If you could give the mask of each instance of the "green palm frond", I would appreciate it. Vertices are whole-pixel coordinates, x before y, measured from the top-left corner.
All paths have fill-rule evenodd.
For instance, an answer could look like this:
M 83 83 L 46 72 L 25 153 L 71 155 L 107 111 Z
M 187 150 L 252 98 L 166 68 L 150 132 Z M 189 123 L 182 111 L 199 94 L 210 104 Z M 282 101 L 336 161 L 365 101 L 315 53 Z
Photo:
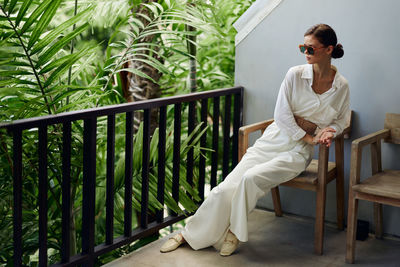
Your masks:
M 95 46 L 86 47 L 72 54 L 68 54 L 66 48 L 70 42 L 88 28 L 89 23 L 78 23 L 94 9 L 89 7 L 70 19 L 48 31 L 49 26 L 61 4 L 62 0 L 47 0 L 39 2 L 29 0 L 25 1 L 4 1 L 0 6 L 1 17 L 5 19 L 0 23 L 0 41 L 1 45 L 0 54 L 0 100 L 8 96 L 9 89 L 13 89 L 20 97 L 9 103 L 11 109 L 21 106 L 18 101 L 24 103 L 17 114 L 28 116 L 39 115 L 45 113 L 58 113 L 58 107 L 64 101 L 57 96 L 58 102 L 53 100 L 56 96 L 51 93 L 54 86 L 66 84 L 65 79 L 69 68 L 84 58 Z M 28 93 L 33 90 L 40 93 L 33 97 Z M 81 24 L 72 31 L 71 26 L 77 23 Z M 27 112 L 26 108 L 30 109 L 32 113 Z M 43 108 L 37 109 L 38 105 Z
M 89 7 L 93 8 L 93 10 L 88 17 L 85 18 L 89 21 L 91 25 L 95 27 L 106 28 L 114 26 L 117 21 L 121 18 L 126 17 L 130 10 L 130 1 L 124 0 L 79 0 L 79 9 L 83 10 Z M 74 9 L 75 0 L 63 0 L 64 10 L 70 10 Z

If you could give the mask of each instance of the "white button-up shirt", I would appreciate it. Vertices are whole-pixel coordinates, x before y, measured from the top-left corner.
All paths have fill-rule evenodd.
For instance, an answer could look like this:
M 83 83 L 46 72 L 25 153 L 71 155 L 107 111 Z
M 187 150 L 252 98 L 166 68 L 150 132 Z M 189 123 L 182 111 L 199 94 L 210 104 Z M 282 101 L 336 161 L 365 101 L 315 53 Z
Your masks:
M 311 64 L 296 66 L 289 69 L 284 80 L 281 85 L 276 104 L 274 115 L 275 121 L 279 128 L 285 132 L 295 141 L 304 137 L 306 132 L 298 126 L 293 115 L 299 116 L 316 124 L 321 129 L 329 126 L 336 130 L 335 136 L 343 131 L 350 115 L 349 96 L 349 88 L 347 80 L 338 72 L 336 67 L 332 66 L 336 73 L 331 88 L 322 94 L 317 94 L 312 90 L 313 74 L 313 67 Z

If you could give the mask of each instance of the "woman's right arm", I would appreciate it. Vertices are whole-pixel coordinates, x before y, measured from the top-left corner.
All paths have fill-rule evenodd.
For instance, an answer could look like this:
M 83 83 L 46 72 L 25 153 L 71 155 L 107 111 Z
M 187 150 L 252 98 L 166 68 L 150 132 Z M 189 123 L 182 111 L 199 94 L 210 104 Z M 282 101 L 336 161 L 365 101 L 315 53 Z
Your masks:
M 274 113 L 274 119 L 279 128 L 288 134 L 292 139 L 296 141 L 301 139 L 305 137 L 306 133 L 303 129 L 299 127 L 295 120 L 292 110 L 290 102 L 293 88 L 293 81 L 295 73 L 291 68 L 286 75 L 282 83 L 279 91 Z

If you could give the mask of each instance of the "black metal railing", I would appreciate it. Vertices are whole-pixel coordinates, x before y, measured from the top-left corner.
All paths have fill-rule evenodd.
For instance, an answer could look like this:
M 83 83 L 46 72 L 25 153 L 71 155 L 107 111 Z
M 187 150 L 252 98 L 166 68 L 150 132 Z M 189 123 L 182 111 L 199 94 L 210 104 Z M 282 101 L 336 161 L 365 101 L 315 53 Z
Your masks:
M 158 124 L 159 128 L 157 198 L 160 203 L 164 205 L 165 175 L 165 161 L 167 118 L 167 106 L 174 105 L 173 170 L 172 195 L 177 203 L 179 199 L 180 153 L 182 110 L 182 104 L 189 104 L 188 133 L 193 131 L 197 122 L 201 121 L 203 130 L 212 120 L 212 143 L 208 144 L 206 135 L 201 136 L 200 147 L 212 147 L 210 183 L 213 188 L 217 183 L 217 172 L 220 161 L 218 148 L 220 141 L 219 128 L 223 128 L 222 141 L 222 176 L 225 177 L 238 161 L 238 130 L 242 123 L 243 87 L 235 87 L 204 92 L 103 107 L 15 121 L 7 124 L 0 124 L 0 128 L 6 128 L 12 137 L 13 165 L 13 226 L 14 266 L 21 266 L 23 253 L 22 215 L 23 159 L 23 131 L 38 127 L 38 171 L 39 235 L 38 245 L 39 253 L 39 266 L 48 266 L 48 202 L 48 170 L 47 154 L 52 153 L 48 149 L 48 126 L 62 125 L 62 184 L 62 212 L 61 262 L 54 265 L 71 266 L 82 265 L 93 266 L 97 257 L 115 249 L 147 236 L 158 230 L 183 219 L 185 215 L 172 214 L 164 219 L 163 209 L 156 212 L 156 221 L 149 223 L 147 219 L 149 200 L 149 162 L 150 140 L 150 111 L 155 109 L 159 111 Z M 71 123 L 78 121 L 83 121 L 83 139 L 82 234 L 82 253 L 70 256 L 70 232 L 71 178 Z M 105 242 L 95 246 L 96 157 L 96 133 L 99 117 L 107 116 L 106 203 L 106 231 Z M 124 222 L 124 234 L 114 239 L 114 199 L 115 141 L 116 114 L 126 114 L 125 143 Z M 132 172 L 134 124 L 133 115 L 135 111 L 143 111 L 142 187 L 140 221 L 139 227 L 132 228 Z M 204 200 L 204 189 L 206 173 L 206 158 L 202 154 L 196 164 L 199 168 L 198 189 L 201 199 Z M 193 185 L 193 151 L 189 151 L 187 158 L 187 182 Z M 223 116 L 220 116 L 220 100 L 225 98 Z M 196 119 L 196 107 L 200 107 L 200 118 Z M 213 112 L 207 110 L 211 101 L 213 105 Z M 220 117 L 224 119 L 220 126 Z

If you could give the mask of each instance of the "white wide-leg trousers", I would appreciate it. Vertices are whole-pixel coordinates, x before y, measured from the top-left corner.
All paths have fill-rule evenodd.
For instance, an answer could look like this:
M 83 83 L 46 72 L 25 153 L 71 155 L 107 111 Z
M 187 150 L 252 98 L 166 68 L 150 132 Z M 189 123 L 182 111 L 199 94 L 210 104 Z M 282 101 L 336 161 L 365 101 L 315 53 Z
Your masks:
M 252 147 L 245 155 L 231 173 L 227 176 L 225 180 L 213 189 L 194 215 L 189 220 L 182 234 L 185 239 L 192 248 L 196 250 L 207 247 L 212 246 L 219 249 L 229 228 L 240 241 L 244 242 L 248 241 L 248 231 L 247 226 L 248 214 L 255 208 L 257 200 L 270 191 L 270 189 L 278 185 L 295 177 L 305 169 L 311 159 L 311 155 L 310 150 L 304 153 L 300 153 L 294 149 L 289 151 L 275 152 L 269 153 L 256 147 Z

